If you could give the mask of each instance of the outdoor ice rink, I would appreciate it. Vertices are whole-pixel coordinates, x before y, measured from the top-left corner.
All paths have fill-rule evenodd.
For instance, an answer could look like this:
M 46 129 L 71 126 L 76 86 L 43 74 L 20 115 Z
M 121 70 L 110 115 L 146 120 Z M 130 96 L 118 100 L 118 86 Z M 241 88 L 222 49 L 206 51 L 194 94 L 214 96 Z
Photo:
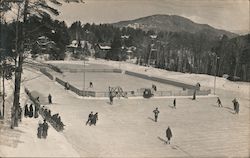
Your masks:
M 223 108 L 217 108 L 216 97 L 208 97 L 198 98 L 194 101 L 189 98 L 177 98 L 177 109 L 172 108 L 173 98 L 164 98 L 158 99 L 154 98 L 148 99 L 114 99 L 114 105 L 110 105 L 108 99 L 83 99 L 68 91 L 65 91 L 63 87 L 57 84 L 39 72 L 34 73 L 33 70 L 25 70 L 24 72 L 27 82 L 24 83 L 26 87 L 40 96 L 41 104 L 48 106 L 52 110 L 52 114 L 59 113 L 63 122 L 66 126 L 64 131 L 58 134 L 69 143 L 75 153 L 82 157 L 249 157 L 250 146 L 249 142 L 250 128 L 249 100 L 243 98 L 239 100 L 240 104 L 240 115 L 233 114 L 232 98 L 236 95 L 230 92 L 222 90 L 217 90 L 218 95 L 221 97 Z M 91 111 L 99 113 L 99 119 L 96 126 L 85 126 L 88 115 Z M 172 128 L 173 136 L 170 145 L 165 144 L 166 139 L 165 132 L 168 126 Z M 159 120 L 156 124 L 153 120 L 154 116 L 152 111 L 157 107 L 160 109 Z M 66 149 L 49 144 L 49 150 L 63 153 Z M 50 92 L 53 97 L 53 105 L 48 105 L 47 98 Z M 50 127 L 48 133 L 48 140 L 55 139 L 50 133 L 54 133 L 54 129 Z M 105 82 L 100 82 L 103 87 L 107 87 Z M 34 131 L 34 140 L 29 141 L 36 141 L 36 136 Z M 94 82 L 96 88 L 98 84 Z M 42 142 L 45 146 L 47 142 Z M 32 154 L 36 155 L 35 150 Z M 100 76 L 97 80 L 101 80 Z
M 50 71 L 54 74 L 59 78 L 71 84 L 80 89 L 84 89 L 84 75 L 85 77 L 85 90 L 89 90 L 99 92 L 108 92 L 108 87 L 115 87 L 119 86 L 125 91 L 136 91 L 142 88 L 151 88 L 153 84 L 157 86 L 157 91 L 170 91 L 175 90 L 173 91 L 178 91 L 182 90 L 182 88 L 170 85 L 139 78 L 120 73 L 108 72 L 85 72 L 85 74 L 82 70 L 84 69 L 83 65 L 71 64 L 62 64 L 54 63 L 52 64 L 56 66 L 59 68 L 63 71 L 63 74 L 57 73 Z M 104 70 L 110 70 L 115 68 L 106 65 L 92 64 L 86 63 L 85 65 L 85 69 Z M 89 85 L 90 82 L 92 82 L 94 86 L 93 88 L 90 88 Z M 75 70 L 79 71 L 83 72 L 71 72 Z

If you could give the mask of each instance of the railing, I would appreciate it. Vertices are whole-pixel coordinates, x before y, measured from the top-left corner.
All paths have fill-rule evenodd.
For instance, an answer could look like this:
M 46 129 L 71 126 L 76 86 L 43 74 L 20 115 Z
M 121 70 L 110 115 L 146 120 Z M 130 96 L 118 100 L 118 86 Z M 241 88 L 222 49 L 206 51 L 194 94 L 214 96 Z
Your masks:
M 75 73 L 80 72 L 98 72 L 113 73 L 120 73 L 123 71 L 120 69 L 83 69 L 85 70 L 81 69 L 65 69 L 62 71 L 67 72 Z
M 41 68 L 40 71 L 41 72 L 45 75 L 50 79 L 53 80 L 55 78 L 48 72 L 47 72 L 45 68 Z
M 80 90 L 72 85 L 68 83 L 69 89 L 67 90 L 70 90 L 80 96 L 88 96 L 95 97 L 96 96 L 96 92 L 92 91 L 86 91 Z M 65 86 L 67 82 L 64 81 L 56 77 L 55 81 L 56 79 L 56 83 L 57 82 L 63 86 L 65 87 Z
M 125 71 L 125 74 L 132 76 L 139 77 L 137 78 L 142 78 L 148 80 L 154 81 L 166 84 L 168 84 L 183 88 L 188 89 L 197 89 L 197 87 L 199 91 L 199 87 L 192 85 L 176 81 L 175 81 L 168 79 L 164 79 L 156 77 L 151 77 L 147 75 L 137 73 L 129 71 Z

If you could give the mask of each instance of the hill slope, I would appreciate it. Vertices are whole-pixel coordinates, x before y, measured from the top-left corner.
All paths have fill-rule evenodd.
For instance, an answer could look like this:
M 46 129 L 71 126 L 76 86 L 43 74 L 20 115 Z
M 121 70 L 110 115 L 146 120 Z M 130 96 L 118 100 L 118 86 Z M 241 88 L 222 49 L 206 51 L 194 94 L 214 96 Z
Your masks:
M 161 15 L 157 14 L 159 15 L 154 15 L 136 19 L 134 20 L 122 21 L 115 23 L 113 23 L 114 26 L 119 27 L 126 27 L 139 28 L 146 31 L 151 30 L 153 30 L 157 32 L 162 31 L 181 32 L 185 32 L 196 33 L 203 32 L 209 35 L 214 36 L 219 36 L 224 34 L 231 38 L 236 36 L 238 35 L 224 30 L 220 30 L 212 27 L 206 24 L 199 24 L 192 21 L 186 18 L 180 16 L 174 15 Z

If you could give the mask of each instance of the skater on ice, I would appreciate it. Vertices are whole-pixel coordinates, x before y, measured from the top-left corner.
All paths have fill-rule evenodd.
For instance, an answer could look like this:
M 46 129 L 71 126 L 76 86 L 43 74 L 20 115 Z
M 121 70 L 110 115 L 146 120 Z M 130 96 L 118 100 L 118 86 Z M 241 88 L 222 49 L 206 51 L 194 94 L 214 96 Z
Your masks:
M 172 138 L 172 132 L 169 126 L 168 127 L 166 131 L 166 134 L 167 140 L 166 144 L 170 144 L 171 136 Z
M 88 121 L 87 119 L 86 126 L 87 124 L 91 125 L 91 121 L 93 117 L 93 112 L 91 110 L 91 112 L 88 116 Z
M 90 89 L 91 88 L 93 88 L 93 83 L 91 81 L 89 84 Z
M 158 115 L 160 112 L 157 107 L 153 112 L 155 117 L 155 122 L 157 122 L 158 116 Z
M 219 107 L 223 107 L 221 101 L 219 97 L 217 97 L 217 102 Z
M 176 108 L 176 97 L 173 102 L 173 108 L 177 109 Z
M 237 100 L 235 107 L 236 105 L 235 110 L 235 114 L 239 114 L 239 102 Z
M 237 102 L 238 102 L 236 98 L 234 98 L 232 102 L 233 102 L 233 106 L 235 113 L 236 111 Z
M 98 119 L 98 112 L 96 112 L 93 116 L 91 120 L 91 125 L 94 124 L 92 125 L 96 125 L 96 123 Z
M 52 104 L 52 97 L 50 93 L 48 96 L 48 100 L 49 104 Z
M 110 103 L 112 106 L 113 102 L 113 97 L 111 91 L 109 94 Z

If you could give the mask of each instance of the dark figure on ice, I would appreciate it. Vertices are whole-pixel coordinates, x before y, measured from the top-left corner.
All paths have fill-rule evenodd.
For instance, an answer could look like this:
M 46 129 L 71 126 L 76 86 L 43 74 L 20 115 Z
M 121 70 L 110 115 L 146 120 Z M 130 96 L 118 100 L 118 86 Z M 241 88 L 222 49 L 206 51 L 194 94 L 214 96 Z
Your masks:
M 89 84 L 90 89 L 91 88 L 93 88 L 93 83 L 91 81 Z
M 38 138 L 42 138 L 43 129 L 43 125 L 41 121 L 39 121 L 37 131 L 37 136 Z
M 93 113 L 92 110 L 88 117 L 88 119 L 86 123 L 87 126 L 87 124 L 91 125 L 91 121 L 93 118 Z
M 177 109 L 176 108 L 176 97 L 173 102 L 173 108 Z
M 219 107 L 223 107 L 221 101 L 219 97 L 218 96 L 217 101 Z
M 169 144 L 170 144 L 170 140 L 172 136 L 172 132 L 169 126 L 168 127 L 166 131 L 166 135 L 167 139 L 168 139 L 166 143 Z
M 52 104 L 52 97 L 50 93 L 48 96 L 48 100 L 49 104 Z
M 157 107 L 153 112 L 155 117 L 155 122 L 157 122 L 158 116 L 159 112 L 160 113 Z
M 33 104 L 30 104 L 29 109 L 29 117 L 32 118 L 33 116 Z
M 152 87 L 153 90 L 156 91 L 157 91 L 157 89 L 156 85 L 153 84 Z
M 234 108 L 235 113 L 236 111 L 237 102 L 238 102 L 236 98 L 234 98 L 232 102 L 233 102 Z
M 109 94 L 110 103 L 112 106 L 113 102 L 113 97 L 111 91 Z
M 38 115 L 39 107 L 36 103 L 35 106 L 34 118 L 38 118 Z
M 91 124 L 96 125 L 96 123 L 98 119 L 98 112 L 96 112 L 93 116 L 93 118 L 91 120 Z
M 238 114 L 239 112 L 239 102 L 237 100 L 236 102 L 235 105 L 236 103 L 235 108 L 235 114 Z
M 42 133 L 42 137 L 46 139 L 47 138 L 48 130 L 48 125 L 46 121 L 47 120 L 44 120 Z
M 36 98 L 37 102 L 40 102 L 39 97 Z
M 29 116 L 29 112 L 28 105 L 27 103 L 24 108 L 24 115 L 25 117 Z
M 196 88 L 194 91 L 192 100 L 196 100 Z

